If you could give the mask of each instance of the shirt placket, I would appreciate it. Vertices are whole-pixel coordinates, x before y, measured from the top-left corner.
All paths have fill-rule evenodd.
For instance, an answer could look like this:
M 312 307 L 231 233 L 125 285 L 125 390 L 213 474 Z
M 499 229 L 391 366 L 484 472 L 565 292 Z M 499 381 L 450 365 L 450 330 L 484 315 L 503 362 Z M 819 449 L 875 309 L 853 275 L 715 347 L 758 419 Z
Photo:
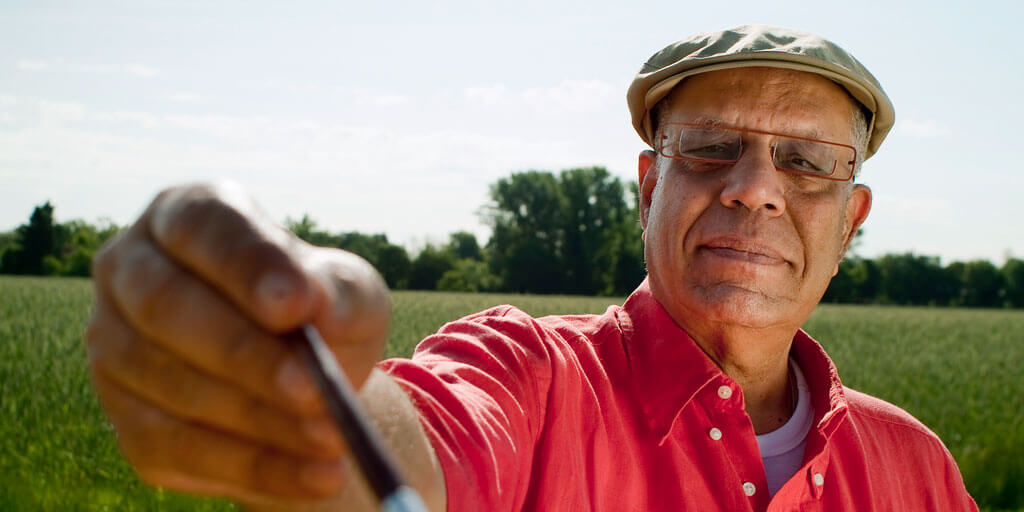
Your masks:
M 734 471 L 734 479 L 724 479 L 722 492 L 735 493 L 742 497 L 742 501 L 749 505 L 749 510 L 761 511 L 766 509 L 769 499 L 763 466 L 754 436 L 753 428 L 746 413 L 741 390 L 737 384 L 730 379 L 722 378 L 709 383 L 700 395 L 700 400 L 706 411 L 709 423 L 706 427 L 708 440 L 720 451 L 722 458 L 729 461 Z

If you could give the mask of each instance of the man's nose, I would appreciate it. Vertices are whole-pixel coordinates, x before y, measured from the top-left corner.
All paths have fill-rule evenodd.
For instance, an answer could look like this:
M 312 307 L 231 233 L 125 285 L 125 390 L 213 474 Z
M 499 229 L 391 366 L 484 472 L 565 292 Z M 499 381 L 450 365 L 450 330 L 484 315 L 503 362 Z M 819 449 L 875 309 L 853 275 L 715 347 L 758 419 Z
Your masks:
M 745 147 L 740 159 L 726 172 L 725 181 L 720 197 L 722 204 L 728 208 L 743 207 L 751 211 L 758 211 L 770 216 L 781 216 L 786 209 L 783 175 L 775 167 L 771 148 L 766 144 L 753 144 Z

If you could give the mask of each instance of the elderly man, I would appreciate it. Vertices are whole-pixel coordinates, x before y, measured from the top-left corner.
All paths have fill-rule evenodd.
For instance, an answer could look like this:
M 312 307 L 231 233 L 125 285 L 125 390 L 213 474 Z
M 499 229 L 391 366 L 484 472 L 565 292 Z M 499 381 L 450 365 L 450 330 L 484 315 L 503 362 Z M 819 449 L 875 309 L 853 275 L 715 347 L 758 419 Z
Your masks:
M 929 429 L 895 406 L 844 387 L 824 350 L 800 327 L 816 306 L 871 205 L 871 190 L 853 181 L 862 162 L 877 150 L 893 122 L 892 106 L 873 76 L 845 51 L 815 35 L 759 25 L 697 35 L 669 46 L 647 61 L 627 94 L 636 130 L 654 148 L 639 155 L 640 211 L 649 276 L 621 307 L 610 307 L 604 315 L 534 318 L 505 305 L 448 324 L 420 344 L 412 358 L 379 362 L 390 318 L 387 291 L 373 269 L 348 253 L 308 247 L 271 222 L 240 193 L 227 187 L 187 186 L 162 192 L 130 230 L 104 250 L 95 263 L 96 309 L 86 334 L 96 386 L 126 456 L 148 483 L 188 492 L 226 496 L 250 505 L 279 506 L 326 498 L 329 505 L 371 508 L 309 378 L 279 334 L 311 321 L 322 331 L 411 478 L 433 510 L 731 510 L 977 510 L 948 451 Z

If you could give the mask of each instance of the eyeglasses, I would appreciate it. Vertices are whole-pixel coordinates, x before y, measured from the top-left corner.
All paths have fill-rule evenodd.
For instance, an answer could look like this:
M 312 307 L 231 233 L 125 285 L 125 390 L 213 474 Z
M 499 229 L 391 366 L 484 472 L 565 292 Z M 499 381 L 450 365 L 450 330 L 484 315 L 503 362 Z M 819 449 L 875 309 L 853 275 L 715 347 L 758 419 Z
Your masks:
M 773 161 L 777 170 L 838 181 L 847 181 L 853 177 L 858 152 L 853 146 L 808 138 L 750 129 L 743 129 L 713 124 L 666 123 L 659 128 L 657 151 L 664 157 L 711 165 L 733 165 L 738 161 L 743 151 L 744 134 L 754 134 L 773 135 L 775 139 L 771 148 Z

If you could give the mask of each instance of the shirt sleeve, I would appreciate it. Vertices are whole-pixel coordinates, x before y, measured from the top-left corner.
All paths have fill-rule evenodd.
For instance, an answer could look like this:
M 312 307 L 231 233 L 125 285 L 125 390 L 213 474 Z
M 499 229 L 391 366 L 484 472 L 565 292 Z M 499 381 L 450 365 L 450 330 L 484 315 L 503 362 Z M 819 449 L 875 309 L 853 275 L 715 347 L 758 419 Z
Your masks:
M 502 306 L 447 324 L 419 344 L 411 359 L 389 359 L 379 364 L 411 397 L 444 472 L 449 511 L 511 511 L 521 509 L 529 485 L 534 445 L 544 425 L 547 396 L 552 374 L 552 343 L 555 336 L 524 313 L 510 306 Z
M 942 467 L 940 485 L 949 494 L 946 498 L 935 505 L 943 507 L 947 510 L 956 510 L 970 512 L 978 512 L 979 508 L 967 490 L 960 471 L 952 455 L 936 435 L 936 441 L 939 446 L 935 451 L 936 467 Z

